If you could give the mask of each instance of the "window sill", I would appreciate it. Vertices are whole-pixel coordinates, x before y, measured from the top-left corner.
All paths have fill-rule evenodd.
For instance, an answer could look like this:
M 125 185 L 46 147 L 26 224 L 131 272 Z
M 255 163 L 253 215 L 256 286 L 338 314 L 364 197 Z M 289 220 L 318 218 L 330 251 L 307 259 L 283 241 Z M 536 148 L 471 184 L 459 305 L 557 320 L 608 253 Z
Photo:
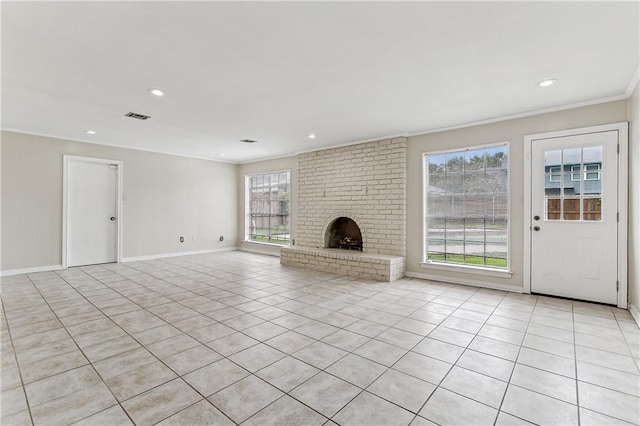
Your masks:
M 433 262 L 421 262 L 420 265 L 422 268 L 436 270 L 454 272 L 460 272 L 472 274 L 505 278 L 509 278 L 513 275 L 512 271 L 505 269 L 506 270 L 499 269 L 479 267 L 478 266 L 460 265 L 449 264 Z
M 271 247 L 278 248 L 282 248 L 289 247 L 292 245 L 288 244 L 280 244 L 265 242 L 255 241 L 249 240 L 246 240 L 242 241 L 242 244 L 246 244 Z

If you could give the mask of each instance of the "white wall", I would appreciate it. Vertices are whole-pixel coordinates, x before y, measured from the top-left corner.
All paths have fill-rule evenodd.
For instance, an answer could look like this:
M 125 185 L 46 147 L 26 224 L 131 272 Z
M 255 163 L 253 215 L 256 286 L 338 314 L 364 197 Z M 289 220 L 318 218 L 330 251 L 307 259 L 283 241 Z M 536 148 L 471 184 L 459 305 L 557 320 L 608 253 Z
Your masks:
M 640 103 L 639 99 L 640 85 L 637 85 L 629 101 L 628 108 L 629 132 L 629 233 L 628 250 L 629 248 L 629 260 L 628 277 L 629 281 L 628 294 L 628 299 L 630 303 L 630 309 L 636 320 L 640 325 L 640 204 Z
M 64 154 L 104 158 L 123 161 L 123 224 L 122 258 L 128 258 L 194 251 L 211 250 L 235 247 L 237 239 L 237 186 L 236 173 L 237 165 L 140 151 L 3 131 L 1 135 L 2 195 L 2 250 L 1 267 L 2 271 L 60 265 L 62 240 L 62 187 Z M 178 242 L 180 235 L 185 237 L 185 243 Z M 222 234 L 225 238 L 224 243 L 218 240 Z
M 407 274 L 425 274 L 428 270 L 421 267 L 423 244 L 423 228 L 422 205 L 423 199 L 422 152 L 445 150 L 508 141 L 509 145 L 510 201 L 510 268 L 514 274 L 510 277 L 489 277 L 473 273 L 445 272 L 446 278 L 455 282 L 485 282 L 500 288 L 519 290 L 523 289 L 523 250 L 525 226 L 523 222 L 524 150 L 524 135 L 628 121 L 627 100 L 619 101 L 572 109 L 455 130 L 409 137 L 407 157 Z
M 290 170 L 291 172 L 290 180 L 291 186 L 290 211 L 290 233 L 292 238 L 296 239 L 297 221 L 297 157 L 295 156 L 281 158 L 240 164 L 237 169 L 237 186 L 238 190 L 237 201 L 238 220 L 237 227 L 237 246 L 242 250 L 273 255 L 279 255 L 280 248 L 276 246 L 245 241 L 245 234 L 247 214 L 245 206 L 245 176 L 253 174 Z

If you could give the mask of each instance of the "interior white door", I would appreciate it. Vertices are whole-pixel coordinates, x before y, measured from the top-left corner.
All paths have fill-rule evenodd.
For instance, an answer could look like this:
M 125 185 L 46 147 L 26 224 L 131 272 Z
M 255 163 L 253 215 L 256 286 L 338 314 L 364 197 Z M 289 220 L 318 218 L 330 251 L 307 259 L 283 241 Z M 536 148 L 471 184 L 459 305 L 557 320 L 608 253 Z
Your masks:
M 617 271 L 618 153 L 618 131 L 602 132 L 532 140 L 531 197 L 531 292 L 612 304 L 617 303 Z
M 117 165 L 80 159 L 72 159 L 67 164 L 67 266 L 76 266 L 117 262 L 117 238 L 118 234 L 117 223 L 118 172 Z

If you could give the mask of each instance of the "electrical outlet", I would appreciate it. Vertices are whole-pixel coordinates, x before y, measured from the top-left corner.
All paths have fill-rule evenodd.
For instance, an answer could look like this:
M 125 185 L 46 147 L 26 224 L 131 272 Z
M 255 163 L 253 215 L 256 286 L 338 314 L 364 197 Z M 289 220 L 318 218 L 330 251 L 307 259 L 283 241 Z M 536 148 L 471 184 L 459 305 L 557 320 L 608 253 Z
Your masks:
M 184 237 L 182 236 L 181 235 L 179 239 L 180 243 L 184 243 Z

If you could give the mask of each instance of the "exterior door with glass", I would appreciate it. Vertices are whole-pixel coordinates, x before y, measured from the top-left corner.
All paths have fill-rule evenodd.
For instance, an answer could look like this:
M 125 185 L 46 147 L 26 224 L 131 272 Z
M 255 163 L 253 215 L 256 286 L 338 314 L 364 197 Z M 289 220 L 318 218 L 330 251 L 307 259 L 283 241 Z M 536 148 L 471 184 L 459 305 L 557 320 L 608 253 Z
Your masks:
M 617 304 L 618 260 L 618 131 L 598 132 L 559 137 L 535 139 L 531 140 L 531 292 L 611 304 Z

